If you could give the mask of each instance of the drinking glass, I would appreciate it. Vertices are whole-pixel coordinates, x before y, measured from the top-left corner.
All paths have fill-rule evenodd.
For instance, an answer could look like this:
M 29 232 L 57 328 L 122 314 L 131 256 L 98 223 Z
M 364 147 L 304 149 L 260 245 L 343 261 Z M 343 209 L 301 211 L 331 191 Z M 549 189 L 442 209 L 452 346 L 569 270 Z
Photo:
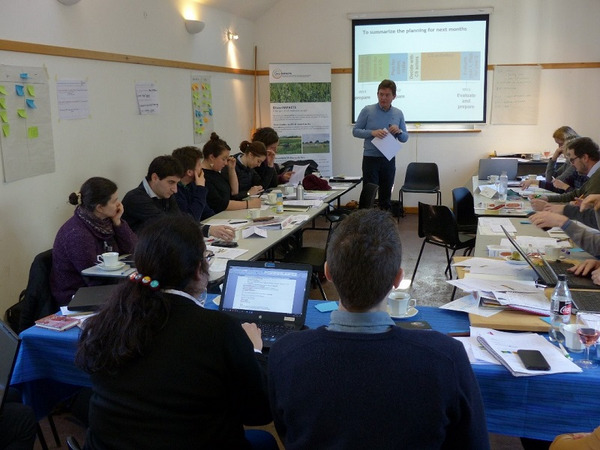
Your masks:
M 600 335 L 600 312 L 578 312 L 576 321 L 577 329 L 577 333 L 581 342 L 585 345 L 585 355 L 584 359 L 577 361 L 576 364 L 584 369 L 588 369 L 593 367 L 597 367 L 597 363 L 591 360 L 589 355 L 591 346 L 597 341 Z

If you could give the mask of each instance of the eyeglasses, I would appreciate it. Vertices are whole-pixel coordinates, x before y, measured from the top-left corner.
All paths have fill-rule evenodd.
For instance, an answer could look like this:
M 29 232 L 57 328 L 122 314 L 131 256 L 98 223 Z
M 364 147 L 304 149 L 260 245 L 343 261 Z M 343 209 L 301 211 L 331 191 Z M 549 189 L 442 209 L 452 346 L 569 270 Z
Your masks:
M 572 163 L 577 159 L 581 157 L 578 156 L 576 156 L 572 158 L 569 158 L 570 163 Z
M 208 250 L 204 252 L 204 258 L 209 264 L 214 256 L 215 256 L 213 252 Z

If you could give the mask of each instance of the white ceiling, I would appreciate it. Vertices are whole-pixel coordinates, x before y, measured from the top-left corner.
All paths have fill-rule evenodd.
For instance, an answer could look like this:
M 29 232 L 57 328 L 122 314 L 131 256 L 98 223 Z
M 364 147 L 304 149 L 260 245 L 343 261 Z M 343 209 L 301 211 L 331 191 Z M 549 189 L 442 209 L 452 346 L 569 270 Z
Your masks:
M 257 19 L 280 0 L 196 0 L 196 2 L 205 5 L 219 9 L 253 21 Z

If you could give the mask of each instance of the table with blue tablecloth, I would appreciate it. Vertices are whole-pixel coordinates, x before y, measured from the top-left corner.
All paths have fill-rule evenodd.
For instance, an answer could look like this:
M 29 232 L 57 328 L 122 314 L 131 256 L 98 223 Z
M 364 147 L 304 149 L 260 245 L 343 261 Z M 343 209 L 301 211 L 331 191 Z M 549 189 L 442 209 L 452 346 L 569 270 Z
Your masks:
M 548 440 L 552 440 L 557 434 L 576 431 L 590 431 L 600 425 L 600 368 L 573 374 L 562 374 L 527 377 L 514 377 L 503 366 L 489 365 L 472 365 L 481 389 L 489 431 L 494 433 Z M 39 418 L 45 416 L 56 402 L 73 393 L 80 386 L 90 386 L 89 376 L 74 365 L 74 358 L 79 332 L 78 328 L 59 332 L 33 327 L 21 333 L 22 343 L 11 383 L 22 389 L 25 402 L 34 408 Z M 436 308 L 419 306 L 419 313 L 407 321 L 423 320 L 428 322 L 434 330 L 444 333 L 459 333 L 469 330 L 468 316 L 463 313 Z M 311 300 L 308 305 L 306 325 L 312 329 L 329 323 L 330 312 L 319 312 L 314 306 L 324 302 Z M 215 296 L 209 296 L 207 308 L 218 309 L 211 299 Z

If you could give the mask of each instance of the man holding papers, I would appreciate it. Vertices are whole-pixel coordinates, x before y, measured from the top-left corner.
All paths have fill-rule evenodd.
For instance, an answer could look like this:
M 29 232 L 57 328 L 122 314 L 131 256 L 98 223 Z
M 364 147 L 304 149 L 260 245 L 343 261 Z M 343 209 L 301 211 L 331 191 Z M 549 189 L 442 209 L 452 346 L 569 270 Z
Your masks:
M 392 106 L 392 102 L 396 97 L 396 84 L 391 80 L 386 79 L 379 84 L 377 93 L 378 103 L 364 107 L 360 113 L 353 129 L 353 136 L 364 139 L 363 149 L 364 149 L 362 166 L 363 178 L 363 183 L 373 183 L 379 185 L 379 205 L 381 209 L 389 210 L 391 206 L 391 193 L 394 183 L 396 168 L 395 153 L 399 148 L 398 142 L 394 142 L 396 147 L 389 142 L 391 137 L 395 141 L 403 143 L 407 142 L 408 138 L 404 116 L 401 110 Z

